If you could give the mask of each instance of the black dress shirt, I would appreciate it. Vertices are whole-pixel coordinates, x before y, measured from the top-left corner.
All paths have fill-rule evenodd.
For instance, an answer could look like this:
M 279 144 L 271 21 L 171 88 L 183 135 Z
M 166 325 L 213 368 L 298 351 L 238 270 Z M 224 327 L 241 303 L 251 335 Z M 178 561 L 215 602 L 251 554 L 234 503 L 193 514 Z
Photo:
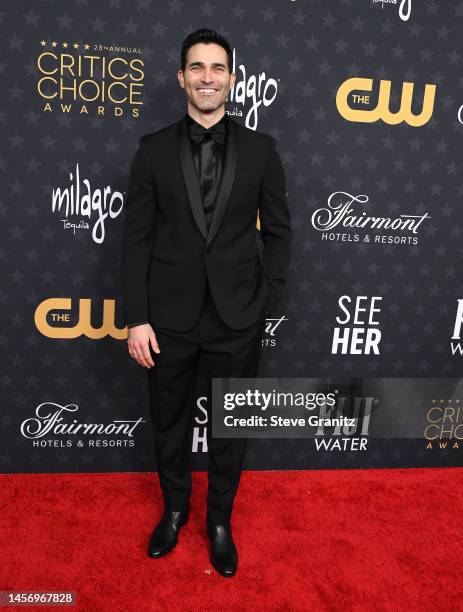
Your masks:
M 190 133 L 190 140 L 194 161 L 196 171 L 199 181 L 207 228 L 209 230 L 214 210 L 216 198 L 222 175 L 224 158 L 227 118 L 226 112 L 223 117 L 211 127 L 207 129 L 193 119 L 190 115 L 186 114 L 189 131 L 195 126 L 199 132 L 204 134 L 202 142 L 198 143 L 194 141 Z M 222 142 L 217 142 L 212 138 L 210 134 L 217 126 L 223 126 L 225 137 Z
M 187 113 L 186 115 L 192 153 L 200 187 L 202 197 L 207 228 L 209 230 L 214 211 L 216 197 L 221 181 L 225 156 L 225 148 L 228 116 L 225 112 L 223 117 L 211 127 L 207 129 L 196 121 Z M 219 124 L 223 124 L 225 129 L 225 138 L 223 143 L 217 142 L 211 138 L 210 132 Z M 204 137 L 202 142 L 197 143 L 192 139 L 190 129 L 194 124 L 199 132 L 204 132 Z M 144 321 L 126 325 L 131 328 L 148 322 Z M 206 277 L 206 294 L 210 294 L 209 284 Z

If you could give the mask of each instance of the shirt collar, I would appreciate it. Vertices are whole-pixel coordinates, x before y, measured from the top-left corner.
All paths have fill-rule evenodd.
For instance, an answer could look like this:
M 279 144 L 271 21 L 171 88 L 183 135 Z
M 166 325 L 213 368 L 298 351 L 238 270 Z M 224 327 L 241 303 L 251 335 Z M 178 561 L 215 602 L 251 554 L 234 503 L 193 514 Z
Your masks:
M 216 124 L 224 123 L 226 127 L 227 123 L 228 114 L 225 112 L 223 117 L 213 125 L 208 128 L 209 129 L 213 128 Z M 187 113 L 186 112 L 186 116 L 188 123 L 195 123 L 199 125 L 201 125 L 195 120 Z

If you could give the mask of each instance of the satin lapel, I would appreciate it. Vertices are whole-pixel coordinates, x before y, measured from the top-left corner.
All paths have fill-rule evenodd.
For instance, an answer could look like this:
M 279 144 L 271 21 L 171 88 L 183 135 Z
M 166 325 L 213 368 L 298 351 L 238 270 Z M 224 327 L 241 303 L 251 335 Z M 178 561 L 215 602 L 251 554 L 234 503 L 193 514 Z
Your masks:
M 223 170 L 222 179 L 216 199 L 214 212 L 207 238 L 207 245 L 209 245 L 215 236 L 223 219 L 230 196 L 232 186 L 235 178 L 237 151 L 237 126 L 233 119 L 227 117 L 227 133 L 226 142 L 225 161 Z
M 194 162 L 188 135 L 188 131 L 186 116 L 177 123 L 177 141 L 180 159 L 181 163 L 188 197 L 193 216 L 198 227 L 204 239 L 207 239 L 207 228 L 199 183 L 194 164 Z

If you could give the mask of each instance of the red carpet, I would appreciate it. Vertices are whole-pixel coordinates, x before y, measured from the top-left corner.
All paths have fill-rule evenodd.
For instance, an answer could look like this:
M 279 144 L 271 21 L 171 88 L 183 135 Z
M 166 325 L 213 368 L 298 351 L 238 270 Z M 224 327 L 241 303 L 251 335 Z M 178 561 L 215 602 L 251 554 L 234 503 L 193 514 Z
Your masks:
M 128 474 L 2 475 L 1 480 L 1 543 L 0 590 L 77 591 L 78 611 L 266 610 L 393 611 L 461 610 L 463 543 L 462 539 L 463 473 L 460 468 L 416 469 L 336 470 L 276 472 L 243 472 L 232 524 L 239 555 L 238 573 L 232 579 L 219 576 L 209 563 L 204 527 L 205 513 L 206 473 L 194 473 L 192 512 L 188 525 L 182 529 L 177 548 L 163 559 L 149 559 L 144 551 L 161 507 L 156 474 Z M 58 610 L 54 607 L 13 608 L 24 610 Z

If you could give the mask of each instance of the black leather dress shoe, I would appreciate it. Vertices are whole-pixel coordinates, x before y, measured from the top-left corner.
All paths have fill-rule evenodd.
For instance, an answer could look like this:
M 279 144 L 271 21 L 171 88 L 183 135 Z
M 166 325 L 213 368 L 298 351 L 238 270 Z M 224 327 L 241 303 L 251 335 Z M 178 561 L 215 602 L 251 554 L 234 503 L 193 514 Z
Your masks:
M 222 523 L 211 523 L 207 522 L 207 532 L 211 545 L 211 550 L 210 559 L 213 566 L 223 577 L 231 577 L 236 573 L 238 558 L 237 551 L 233 539 L 231 531 L 231 525 Z
M 180 527 L 187 523 L 189 515 L 189 509 L 186 511 L 165 511 L 161 519 L 155 528 L 151 536 L 148 548 L 148 555 L 152 558 L 158 558 L 164 556 L 174 548 L 177 544 Z

